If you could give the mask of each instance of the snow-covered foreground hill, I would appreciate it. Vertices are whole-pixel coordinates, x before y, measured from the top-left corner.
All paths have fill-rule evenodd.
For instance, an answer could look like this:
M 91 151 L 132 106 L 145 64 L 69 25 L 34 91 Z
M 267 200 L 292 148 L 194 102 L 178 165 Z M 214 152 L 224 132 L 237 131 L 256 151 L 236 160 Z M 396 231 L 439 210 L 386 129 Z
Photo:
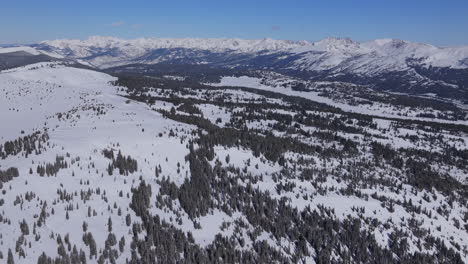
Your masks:
M 126 99 L 118 95 L 117 89 L 108 83 L 116 78 L 97 72 L 73 68 L 53 63 L 41 63 L 0 73 L 0 87 L 2 95 L 0 101 L 1 143 L 6 152 L 6 142 L 37 133 L 48 137 L 29 154 L 20 146 L 17 155 L 7 155 L 0 163 L 0 170 L 17 167 L 20 176 L 3 183 L 0 208 L 2 221 L 0 248 L 5 261 L 8 249 L 13 250 L 17 263 L 35 263 L 42 252 L 54 257 L 57 252 L 57 240 L 60 235 L 63 241 L 67 235 L 70 244 L 84 250 L 82 225 L 85 221 L 97 244 L 97 251 L 101 252 L 108 237 L 108 220 L 112 219 L 112 232 L 118 241 L 123 237 L 127 239 L 125 250 L 120 253 L 119 264 L 131 256 L 129 249 L 131 226 L 127 226 L 125 219 L 128 214 L 135 223 L 139 221 L 129 208 L 131 188 L 138 185 L 141 180 L 153 182 L 155 166 L 160 165 L 163 172 L 175 181 L 182 181 L 186 176 L 187 167 L 184 157 L 188 152 L 184 142 L 178 138 L 168 137 L 169 129 L 178 129 L 189 133 L 192 128 L 163 118 L 143 104 L 134 102 L 126 103 Z M 125 177 L 116 175 L 110 176 L 107 171 L 109 160 L 103 156 L 102 150 L 110 150 L 138 160 L 138 171 Z M 36 167 L 54 163 L 59 159 L 67 165 L 50 175 L 40 176 Z M 30 231 L 23 236 L 18 224 L 25 220 Z M 43 209 L 45 215 L 43 225 L 37 226 Z M 176 174 L 177 163 L 184 167 Z
M 71 67 L 65 63 L 51 62 L 10 69 L 0 74 L 0 262 L 11 259 L 18 263 L 340 263 L 462 263 L 468 261 L 468 210 L 467 206 L 468 146 L 468 129 L 462 122 L 428 122 L 424 119 L 409 120 L 394 114 L 376 113 L 371 109 L 364 112 L 317 103 L 318 97 L 309 98 L 260 84 L 256 78 L 223 79 L 219 87 L 193 83 L 166 75 L 156 78 L 112 76 L 99 72 Z

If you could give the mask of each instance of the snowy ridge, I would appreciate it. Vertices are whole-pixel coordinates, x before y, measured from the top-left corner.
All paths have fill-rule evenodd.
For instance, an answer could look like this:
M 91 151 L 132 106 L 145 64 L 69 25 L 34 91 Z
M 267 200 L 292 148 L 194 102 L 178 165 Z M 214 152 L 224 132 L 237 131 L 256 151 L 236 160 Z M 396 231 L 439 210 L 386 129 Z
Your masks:
M 88 49 L 91 48 L 109 49 L 116 48 L 124 50 L 129 50 L 133 49 L 135 52 L 154 49 L 167 49 L 180 48 L 205 50 L 224 51 L 229 50 L 241 52 L 257 52 L 265 50 L 274 51 L 285 51 L 311 44 L 305 41 L 294 42 L 296 41 L 266 39 L 256 40 L 232 39 L 221 39 L 183 38 L 179 39 L 167 38 L 142 38 L 130 40 L 111 37 L 94 36 L 84 40 L 70 40 L 66 39 L 60 40 L 44 41 L 39 44 L 47 45 L 62 50 L 69 50 L 76 52 L 76 56 L 84 57 L 91 55 Z
M 36 49 L 32 47 L 24 46 L 17 46 L 19 47 L 14 47 L 0 48 L 0 54 L 12 53 L 17 52 L 25 52 L 32 55 L 39 55 L 43 54 L 51 57 L 58 58 L 64 58 L 61 55 Z
M 28 53 L 32 55 L 37 55 L 41 54 L 40 52 L 33 48 L 32 47 L 20 46 L 21 47 L 16 47 L 0 48 L 0 54 L 5 53 L 22 52 L 20 51 Z
M 128 64 L 153 51 L 160 49 L 191 49 L 219 53 L 223 52 L 255 54 L 260 52 L 274 54 L 298 54 L 300 58 L 295 61 L 293 68 L 318 71 L 337 68 L 359 73 L 407 69 L 407 59 L 413 59 L 426 66 L 441 67 L 448 67 L 456 69 L 463 69 L 468 68 L 468 46 L 442 48 L 424 44 L 395 39 L 379 39 L 372 41 L 359 43 L 348 38 L 328 38 L 315 42 L 265 39 L 255 40 L 231 39 L 212 39 L 190 38 L 177 39 L 165 38 L 143 38 L 130 40 L 111 37 L 94 36 L 84 40 L 59 40 L 43 41 L 37 45 L 41 49 L 54 51 L 65 56 L 84 59 L 90 56 L 91 60 L 102 56 L 102 61 L 97 60 L 93 63 L 97 66 L 104 65 L 114 57 L 126 60 Z M 145 61 L 148 63 L 154 63 L 154 61 Z M 137 61 L 145 64 L 144 60 Z M 125 65 L 121 61 L 118 65 Z

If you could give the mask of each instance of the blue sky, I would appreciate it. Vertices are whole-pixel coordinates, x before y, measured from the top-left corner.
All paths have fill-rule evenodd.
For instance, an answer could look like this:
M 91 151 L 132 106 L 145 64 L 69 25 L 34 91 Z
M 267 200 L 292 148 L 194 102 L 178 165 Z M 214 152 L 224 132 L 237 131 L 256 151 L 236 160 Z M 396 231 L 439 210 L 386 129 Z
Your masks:
M 67 38 L 85 38 L 92 35 L 103 35 L 127 38 L 146 37 L 235 37 L 251 39 L 270 37 L 276 39 L 308 40 L 313 41 L 328 37 L 349 37 L 355 40 L 364 41 L 379 38 L 398 38 L 413 41 L 430 43 L 441 46 L 468 45 L 468 1 L 396 0 L 353 0 L 343 1 L 285 0 L 281 1 L 271 0 L 230 0 L 201 0 L 143 1 L 139 0 L 127 1 L 82 0 L 78 1 L 66 0 L 13 0 L 0 3 L 0 43 L 31 43 L 46 39 Z

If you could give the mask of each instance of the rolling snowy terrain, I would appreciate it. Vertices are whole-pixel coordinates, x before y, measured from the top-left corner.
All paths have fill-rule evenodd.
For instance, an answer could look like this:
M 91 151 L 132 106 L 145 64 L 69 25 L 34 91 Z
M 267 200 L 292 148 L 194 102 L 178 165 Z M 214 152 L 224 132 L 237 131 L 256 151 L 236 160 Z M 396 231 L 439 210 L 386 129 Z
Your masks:
M 462 99 L 421 93 L 414 96 L 371 87 L 364 82 L 330 77 L 343 72 L 374 78 L 384 72 L 415 72 L 415 67 L 409 60 L 417 60 L 420 69 L 446 68 L 458 74 L 468 69 L 467 48 L 442 48 L 394 40 L 379 40 L 360 44 L 347 39 L 329 39 L 314 43 L 267 40 L 207 39 L 149 39 L 129 40 L 95 37 L 85 41 L 63 40 L 43 42 L 33 47 L 0 49 L 0 57 L 5 63 L 0 76 L 0 262 L 29 263 L 429 263 L 468 263 L 468 111 Z M 463 94 L 466 90 L 464 77 L 451 79 L 452 83 L 414 73 L 426 87 L 436 83 L 438 89 L 452 89 Z M 314 80 L 313 74 L 326 70 L 327 75 Z M 266 65 L 254 60 L 268 58 Z M 298 73 L 304 70 L 311 74 L 304 77 Z

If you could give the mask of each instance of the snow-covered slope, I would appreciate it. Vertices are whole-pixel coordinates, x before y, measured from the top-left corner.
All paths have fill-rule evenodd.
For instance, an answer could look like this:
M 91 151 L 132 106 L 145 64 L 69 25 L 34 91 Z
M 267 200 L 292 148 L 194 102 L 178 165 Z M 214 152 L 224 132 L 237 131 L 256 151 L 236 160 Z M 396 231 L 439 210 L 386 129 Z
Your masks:
M 33 55 L 37 55 L 41 54 L 39 51 L 31 47 L 24 46 L 20 46 L 18 47 L 14 47 L 0 48 L 0 54 L 5 53 L 21 52 L 25 52 L 30 54 Z
M 32 47 L 26 46 L 18 46 L 16 47 L 12 47 L 0 48 L 0 54 L 14 53 L 17 52 L 24 52 L 31 55 L 39 55 L 43 54 L 51 57 L 58 58 L 64 58 L 61 55 L 36 49 Z
M 347 39 L 339 39 L 329 38 L 311 44 L 308 48 L 295 49 L 296 53 L 299 50 L 309 54 L 297 62 L 297 66 L 305 70 L 315 70 L 332 69 L 336 67 L 340 67 L 349 71 L 364 74 L 374 71 L 398 71 L 408 69 L 407 60 L 417 60 L 426 66 L 460 68 L 467 68 L 466 58 L 468 58 L 468 47 L 461 47 L 441 48 L 426 44 L 414 43 L 397 39 L 379 39 L 372 41 L 360 43 Z M 318 56 L 313 52 L 322 52 Z
M 468 224 L 466 200 L 468 172 L 468 127 L 462 123 L 399 119 L 397 115 L 373 115 L 372 110 L 363 115 L 356 108 L 334 107 L 316 102 L 327 99 L 314 94 L 300 93 L 281 86 L 268 86 L 268 82 L 289 82 L 286 76 L 273 75 L 261 79 L 246 77 L 224 77 L 221 85 L 249 86 L 256 89 L 208 86 L 185 81 L 182 74 L 145 78 L 136 76 L 116 77 L 100 72 L 72 67 L 65 62 L 43 62 L 0 71 L 0 262 L 34 263 L 302 263 L 350 262 L 355 263 L 461 263 L 468 260 L 466 235 Z
M 41 42 L 38 47 L 55 51 L 61 54 L 75 58 L 86 58 L 93 60 L 100 56 L 107 56 L 110 61 L 114 56 L 126 59 L 128 64 L 158 49 L 190 49 L 220 53 L 228 52 L 254 54 L 261 52 L 273 54 L 278 53 L 286 53 L 292 55 L 300 55 L 294 64 L 297 68 L 307 70 L 324 70 L 339 67 L 362 73 L 369 70 L 375 70 L 376 65 L 378 69 L 395 70 L 406 70 L 406 60 L 410 59 L 421 60 L 426 66 L 460 68 L 467 68 L 468 47 L 441 48 L 430 45 L 409 42 L 396 39 L 379 39 L 374 41 L 359 43 L 349 39 L 329 38 L 316 42 L 265 39 L 257 40 L 229 39 L 168 39 L 146 38 L 130 40 L 108 37 L 100 37 L 96 36 L 83 40 L 55 40 Z M 113 65 L 106 65 L 105 61 L 100 61 L 96 66 L 103 66 L 108 67 Z
M 171 161 L 161 164 L 163 170 L 176 181 L 182 181 L 186 171 L 176 174 L 176 163 L 186 164 L 182 157 L 188 150 L 180 140 L 167 138 L 167 128 L 190 128 L 162 118 L 160 114 L 139 103 L 126 103 L 126 99 L 118 95 L 117 88 L 109 84 L 116 78 L 105 74 L 93 71 L 68 67 L 59 63 L 41 63 L 0 72 L 0 122 L 2 126 L 0 134 L 0 143 L 7 151 L 6 142 L 13 142 L 19 138 L 37 133 L 46 137 L 35 142 L 37 150 L 28 155 L 23 152 L 0 159 L 0 172 L 12 167 L 19 168 L 19 177 L 11 181 L 0 183 L 4 192 L 1 196 L 0 250 L 3 258 L 0 262 L 6 260 L 8 249 L 14 250 L 16 263 L 35 263 L 43 252 L 52 257 L 57 251 L 57 238 L 68 236 L 70 243 L 81 249 L 87 248 L 82 239 L 82 225 L 86 222 L 99 251 L 103 249 L 108 235 L 108 220 L 112 219 L 112 232 L 118 240 L 126 236 L 128 248 L 130 239 L 127 235 L 131 229 L 124 220 L 127 215 L 137 222 L 135 215 L 128 209 L 129 199 L 128 193 L 140 175 L 154 175 L 154 165 L 143 161 L 152 159 L 163 160 L 168 157 Z M 106 171 L 108 160 L 101 154 L 104 149 L 114 150 L 139 160 L 138 166 L 139 172 L 125 177 L 111 177 Z M 59 156 L 68 164 L 54 175 L 40 176 L 36 168 L 41 165 L 53 164 Z M 29 225 L 28 234 L 22 234 L 18 224 L 24 220 Z M 36 226 L 39 215 L 43 206 L 46 219 L 41 226 Z M 121 252 L 119 264 L 131 256 L 129 248 Z M 89 191 L 88 198 L 81 200 L 76 194 Z M 14 245 L 20 239 L 31 246 Z M 64 200 L 60 198 L 64 192 L 72 195 Z M 26 193 L 34 193 L 34 199 L 28 200 Z M 22 205 L 13 204 L 17 196 Z M 92 208 L 93 214 L 88 215 L 88 208 Z M 156 153 L 154 149 L 167 149 Z M 115 203 L 118 207 L 110 209 Z M 120 191 L 126 194 L 119 196 Z

